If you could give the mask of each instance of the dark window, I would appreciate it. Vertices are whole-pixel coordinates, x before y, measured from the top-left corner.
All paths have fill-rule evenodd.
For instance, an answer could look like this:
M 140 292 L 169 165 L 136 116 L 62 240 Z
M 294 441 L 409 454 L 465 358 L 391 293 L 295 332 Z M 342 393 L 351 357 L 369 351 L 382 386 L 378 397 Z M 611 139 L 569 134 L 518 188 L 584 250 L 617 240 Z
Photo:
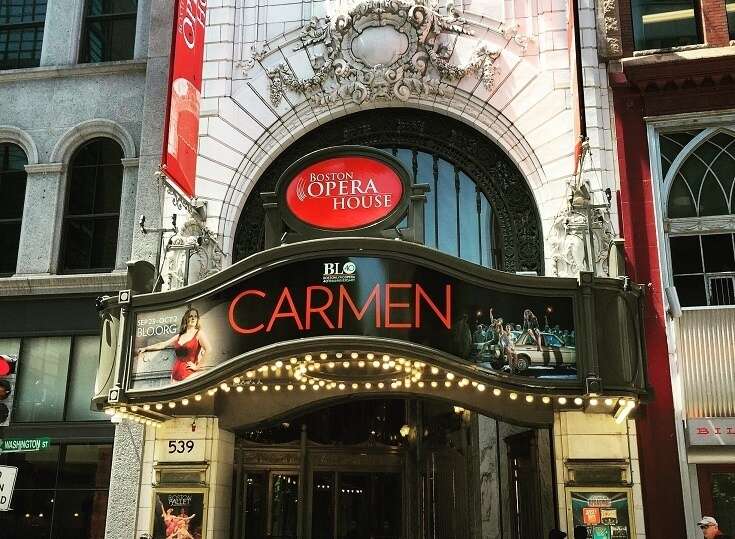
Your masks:
M 712 234 L 708 235 L 684 236 L 670 236 L 671 261 L 674 283 L 682 306 L 718 305 L 735 305 L 735 252 L 733 234 Z
M 729 40 L 735 40 L 735 0 L 726 0 L 726 11 L 728 20 L 729 34 Z
M 0 251 L 3 255 L 0 259 L 0 275 L 10 275 L 15 273 L 17 260 L 26 185 L 26 173 L 24 167 L 27 163 L 26 155 L 21 148 L 13 144 L 0 144 L 0 198 L 3 202 L 3 210 L 0 214 Z
M 0 69 L 11 69 L 37 67 L 40 62 L 47 0 L 1 0 L 0 5 Z
M 122 152 L 118 144 L 108 139 L 95 139 L 80 147 L 72 159 L 69 170 L 60 261 L 60 272 L 75 273 L 86 271 L 109 271 L 114 269 L 117 241 L 120 199 L 122 186 L 123 170 L 121 163 Z
M 633 0 L 631 6 L 635 45 L 635 50 L 643 50 L 676 47 L 701 43 L 693 0 Z
M 707 229 L 707 219 L 712 217 L 733 215 L 735 208 L 735 137 L 725 132 L 716 132 L 692 149 L 673 174 L 666 212 L 670 225 L 698 220 L 702 234 L 682 236 L 672 234 L 669 239 L 673 280 L 682 306 L 721 305 L 735 305 L 735 247 L 733 234 L 723 234 Z M 671 164 L 680 157 L 685 146 L 694 139 L 695 132 L 661 134 L 661 158 L 663 169 L 669 171 Z
M 82 537 L 92 539 L 103 539 L 108 496 L 112 451 L 112 444 L 77 444 L 73 445 L 53 445 L 48 449 L 37 452 L 7 454 L 0 456 L 0 464 L 19 467 L 12 503 L 12 511 L 0 513 L 0 527 L 3 539 L 58 539 L 70 537 Z
M 86 5 L 84 25 L 80 54 L 80 63 L 87 63 L 126 60 L 133 58 L 135 35 L 137 4 L 137 0 L 88 0 Z
M 437 156 L 426 152 L 405 148 L 390 148 L 391 153 L 403 163 L 417 183 L 427 183 L 430 187 L 425 208 L 425 245 L 432 247 L 460 258 L 488 267 L 498 268 L 501 255 L 499 248 L 500 240 L 494 236 L 498 228 L 493 209 L 488 199 L 473 180 L 459 167 Z M 405 221 L 401 226 L 406 226 Z
M 99 336 L 78 336 L 72 337 L 53 336 L 23 338 L 15 348 L 19 350 L 19 368 L 12 423 L 23 423 L 69 421 L 102 421 L 107 418 L 103 413 L 91 411 L 91 400 L 94 389 L 96 371 L 99 359 Z

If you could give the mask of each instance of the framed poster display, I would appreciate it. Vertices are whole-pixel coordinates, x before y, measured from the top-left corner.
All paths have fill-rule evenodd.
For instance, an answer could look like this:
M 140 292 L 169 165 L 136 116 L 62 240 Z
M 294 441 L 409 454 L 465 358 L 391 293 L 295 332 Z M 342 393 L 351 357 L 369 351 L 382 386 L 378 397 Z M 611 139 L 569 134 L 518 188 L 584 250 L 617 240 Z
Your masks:
M 632 539 L 635 535 L 633 516 L 632 491 L 628 488 L 604 487 L 568 487 L 566 491 L 568 518 L 568 534 L 572 537 L 575 526 L 584 526 L 587 531 L 586 538 L 591 539 Z
M 174 488 L 155 488 L 153 496 L 152 539 L 206 539 L 207 488 L 201 488 L 181 486 Z

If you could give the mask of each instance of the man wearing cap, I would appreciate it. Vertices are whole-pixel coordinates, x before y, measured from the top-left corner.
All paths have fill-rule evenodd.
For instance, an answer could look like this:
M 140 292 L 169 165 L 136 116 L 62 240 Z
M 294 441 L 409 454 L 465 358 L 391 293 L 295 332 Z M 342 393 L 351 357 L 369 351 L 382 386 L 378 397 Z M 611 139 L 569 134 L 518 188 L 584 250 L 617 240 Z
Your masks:
M 717 521 L 712 517 L 708 516 L 704 516 L 697 524 L 702 531 L 703 535 L 705 539 L 729 539 L 729 536 L 725 535 L 719 528 Z

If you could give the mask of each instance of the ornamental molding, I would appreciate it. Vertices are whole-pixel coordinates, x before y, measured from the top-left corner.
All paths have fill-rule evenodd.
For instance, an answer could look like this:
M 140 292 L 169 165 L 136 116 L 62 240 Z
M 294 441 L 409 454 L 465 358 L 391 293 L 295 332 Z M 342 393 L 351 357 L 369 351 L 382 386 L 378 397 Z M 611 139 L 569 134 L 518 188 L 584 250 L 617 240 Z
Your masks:
M 664 219 L 664 227 L 665 231 L 672 235 L 681 234 L 685 234 L 694 232 L 701 233 L 712 233 L 735 232 L 735 215 L 723 215 L 715 216 L 686 218 Z
M 454 54 L 461 37 L 474 35 L 467 22 L 453 6 L 448 6 L 446 14 L 441 14 L 434 0 L 364 0 L 337 17 L 312 18 L 302 29 L 294 52 L 304 50 L 307 54 L 314 74 L 307 78 L 299 78 L 288 64 L 282 63 L 266 70 L 270 83 L 270 101 L 275 106 L 279 105 L 288 91 L 300 94 L 317 106 L 326 106 L 341 101 L 348 101 L 359 105 L 368 102 L 397 100 L 406 101 L 412 97 L 444 95 L 450 85 L 472 73 L 488 91 L 494 86 L 497 69 L 495 63 L 501 49 L 483 42 L 475 47 L 466 63 L 460 64 Z M 253 50 L 250 58 L 240 64 L 245 71 L 268 56 L 267 45 L 258 50 Z

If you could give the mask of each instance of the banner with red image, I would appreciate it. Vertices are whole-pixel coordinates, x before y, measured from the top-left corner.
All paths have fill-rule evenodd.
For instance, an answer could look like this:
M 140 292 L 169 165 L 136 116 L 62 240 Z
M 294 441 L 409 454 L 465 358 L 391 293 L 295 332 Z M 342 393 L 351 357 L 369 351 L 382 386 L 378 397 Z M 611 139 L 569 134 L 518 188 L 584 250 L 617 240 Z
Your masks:
M 199 116 L 201 94 L 207 0 L 176 0 L 175 11 L 176 20 L 172 46 L 167 113 L 164 132 L 162 169 L 166 175 L 182 194 L 191 197 L 195 196 L 196 163 L 198 150 Z

